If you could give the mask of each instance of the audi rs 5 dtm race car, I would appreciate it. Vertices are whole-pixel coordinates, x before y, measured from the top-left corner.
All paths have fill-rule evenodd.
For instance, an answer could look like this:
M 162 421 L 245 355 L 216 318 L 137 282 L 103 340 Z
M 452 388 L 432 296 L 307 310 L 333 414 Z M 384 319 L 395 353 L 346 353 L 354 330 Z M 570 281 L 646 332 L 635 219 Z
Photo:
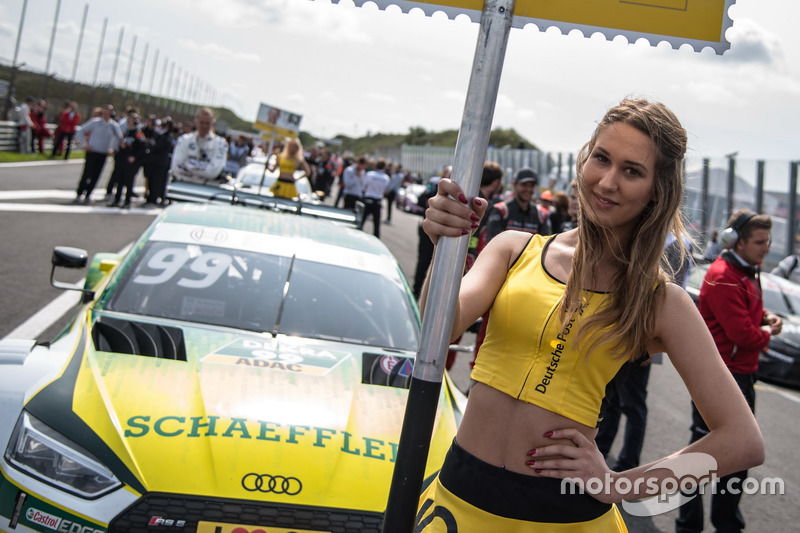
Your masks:
M 419 317 L 415 302 L 395 258 L 379 240 L 363 232 L 316 219 L 227 206 L 176 203 L 162 212 L 126 255 L 98 254 L 90 263 L 82 291 L 84 301 L 70 325 L 50 343 L 21 340 L 0 342 L 0 441 L 4 450 L 0 471 L 0 531 L 81 533 L 165 531 L 210 533 L 379 531 L 389 492 L 419 334 Z M 435 475 L 454 436 L 465 399 L 446 375 L 442 388 L 425 476 Z M 57 247 L 52 257 L 55 279 L 60 267 L 83 267 L 90 261 L 83 250 Z

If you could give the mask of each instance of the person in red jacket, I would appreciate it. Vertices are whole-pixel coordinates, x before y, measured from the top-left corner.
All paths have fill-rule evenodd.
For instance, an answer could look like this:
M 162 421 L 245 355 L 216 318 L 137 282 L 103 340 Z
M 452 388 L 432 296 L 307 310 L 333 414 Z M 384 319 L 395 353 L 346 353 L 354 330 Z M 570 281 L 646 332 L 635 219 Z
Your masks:
M 710 266 L 702 284 L 698 301 L 698 308 L 711 333 L 722 359 L 730 371 L 753 412 L 755 403 L 755 377 L 760 352 L 767 347 L 771 336 L 781 333 L 782 318 L 764 310 L 759 276 L 760 266 L 770 247 L 771 218 L 743 208 L 733 214 L 721 239 L 724 250 Z M 721 477 L 711 497 L 711 522 L 716 531 L 732 532 L 744 530 L 745 522 L 739 508 L 743 480 L 747 477 L 747 470 Z M 695 495 L 679 508 L 679 516 L 676 520 L 676 533 L 699 532 L 703 530 L 703 496 Z M 690 442 L 695 442 L 709 433 L 709 428 L 692 403 L 692 434 Z
M 33 130 L 31 150 L 34 154 L 38 146 L 38 153 L 44 153 L 44 139 L 51 137 L 52 133 L 47 126 L 47 114 L 48 104 L 46 100 L 40 99 L 32 109 L 30 114 L 33 122 Z
M 80 124 L 81 116 L 78 112 L 78 107 L 76 101 L 65 101 L 62 112 L 60 116 L 52 151 L 51 157 L 55 157 L 61 153 L 62 149 L 62 142 L 67 141 L 64 150 L 64 159 L 69 159 L 69 156 L 73 140 L 78 124 Z

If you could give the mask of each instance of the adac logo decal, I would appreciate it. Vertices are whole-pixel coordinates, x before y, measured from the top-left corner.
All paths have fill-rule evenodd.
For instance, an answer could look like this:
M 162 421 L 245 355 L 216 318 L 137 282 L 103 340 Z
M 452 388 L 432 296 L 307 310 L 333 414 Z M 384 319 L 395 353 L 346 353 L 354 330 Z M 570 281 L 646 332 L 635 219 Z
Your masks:
M 242 479 L 242 485 L 244 489 L 250 492 L 255 492 L 281 494 L 292 496 L 299 494 L 304 486 L 298 478 L 266 474 L 248 473 Z
M 245 366 L 290 372 L 317 375 L 324 375 L 331 371 L 334 367 L 350 356 L 349 352 L 320 349 L 316 349 L 306 346 L 296 346 L 284 343 L 278 348 L 274 342 L 257 339 L 238 339 L 201 358 L 203 363 Z
M 35 508 L 29 507 L 26 511 L 25 516 L 28 521 L 34 524 L 56 531 L 63 533 L 105 533 L 105 530 L 83 525 Z

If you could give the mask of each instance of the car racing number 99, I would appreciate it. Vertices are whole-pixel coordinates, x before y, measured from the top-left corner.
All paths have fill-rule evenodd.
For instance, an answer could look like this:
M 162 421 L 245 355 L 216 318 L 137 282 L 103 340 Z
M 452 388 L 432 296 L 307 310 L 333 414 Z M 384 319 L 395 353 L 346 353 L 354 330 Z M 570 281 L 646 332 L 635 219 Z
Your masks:
M 157 273 L 152 275 L 144 274 L 139 274 L 133 279 L 134 283 L 149 285 L 156 285 L 164 283 L 170 280 L 188 264 L 189 270 L 193 273 L 200 275 L 200 279 L 191 279 L 187 277 L 181 277 L 177 282 L 178 286 L 193 289 L 203 289 L 213 286 L 231 264 L 233 260 L 229 255 L 217 252 L 206 252 L 193 258 L 187 249 L 176 247 L 170 247 L 158 251 L 148 260 L 146 267 Z

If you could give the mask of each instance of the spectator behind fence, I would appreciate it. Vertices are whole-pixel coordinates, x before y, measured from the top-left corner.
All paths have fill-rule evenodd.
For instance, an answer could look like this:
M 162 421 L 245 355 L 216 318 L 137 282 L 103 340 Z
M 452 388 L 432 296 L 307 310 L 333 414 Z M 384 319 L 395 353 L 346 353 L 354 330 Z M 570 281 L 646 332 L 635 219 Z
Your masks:
M 81 116 L 78 112 L 78 107 L 76 101 L 64 101 L 63 110 L 60 115 L 58 125 L 55 134 L 55 138 L 52 150 L 51 157 L 55 158 L 60 155 L 63 150 L 65 160 L 69 158 L 76 129 L 81 120 Z
M 15 109 L 17 125 L 18 145 L 18 149 L 20 153 L 30 153 L 33 134 L 34 123 L 31 117 L 31 109 L 36 100 L 31 96 L 27 96 L 23 102 Z

